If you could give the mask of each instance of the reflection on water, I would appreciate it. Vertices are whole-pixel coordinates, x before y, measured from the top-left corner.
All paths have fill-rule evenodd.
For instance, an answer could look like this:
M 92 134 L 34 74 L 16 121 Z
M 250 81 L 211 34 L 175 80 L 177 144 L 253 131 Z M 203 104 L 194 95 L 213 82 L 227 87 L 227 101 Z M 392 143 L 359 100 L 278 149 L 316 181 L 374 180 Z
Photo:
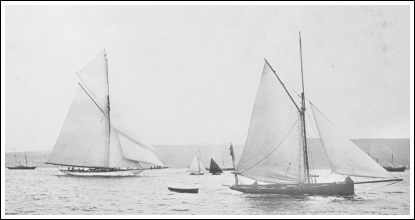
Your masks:
M 244 214 L 373 214 L 409 214 L 409 172 L 396 174 L 405 181 L 392 185 L 388 183 L 355 185 L 355 196 L 342 196 L 268 195 L 246 194 L 231 190 L 225 185 L 232 185 L 234 180 L 233 174 L 227 172 L 221 175 L 208 175 L 198 176 L 188 175 L 183 169 L 150 170 L 144 171 L 140 177 L 118 178 L 101 177 L 97 178 L 73 177 L 58 175 L 57 169 L 45 168 L 39 168 L 32 171 L 19 171 L 7 170 L 5 182 L 6 187 L 5 204 L 6 214 L 179 214 L 231 214 L 235 215 Z M 167 186 L 186 187 L 199 187 L 199 194 L 192 194 L 175 193 L 168 190 Z M 323 171 L 321 176 L 325 175 Z

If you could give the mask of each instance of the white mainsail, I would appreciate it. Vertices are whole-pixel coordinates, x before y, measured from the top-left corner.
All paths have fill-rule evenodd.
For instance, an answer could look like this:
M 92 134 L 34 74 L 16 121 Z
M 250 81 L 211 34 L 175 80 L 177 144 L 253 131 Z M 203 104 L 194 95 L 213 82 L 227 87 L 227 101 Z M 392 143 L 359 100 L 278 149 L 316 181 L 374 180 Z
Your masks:
M 311 104 L 312 111 L 314 116 L 320 138 L 328 158 L 330 164 L 333 171 L 340 174 L 354 176 L 378 178 L 395 178 L 377 163 L 373 159 L 357 146 L 347 137 L 338 131 L 338 129 L 326 118 L 322 114 L 315 106 Z
M 197 173 L 206 173 L 206 169 L 202 163 L 199 157 L 195 154 L 190 165 L 189 164 L 188 172 Z
M 49 158 L 48 163 L 63 165 L 67 165 L 91 167 L 105 167 L 106 163 L 105 159 L 106 151 L 105 147 L 108 141 L 107 124 L 107 118 L 94 103 L 81 86 L 79 83 L 76 94 L 54 147 Z
M 304 181 L 303 165 L 303 155 L 301 137 L 301 131 L 299 113 L 296 107 L 281 84 L 275 76 L 269 64 L 266 62 L 263 70 L 261 79 L 257 93 L 249 127 L 246 143 L 237 167 L 237 173 L 256 180 L 273 183 L 298 183 Z
M 103 51 L 91 62 L 83 69 L 77 73 L 79 77 L 80 81 L 77 92 L 69 111 L 58 138 L 47 163 L 61 165 L 91 167 L 126 167 L 141 168 L 140 162 L 155 165 L 164 165 L 157 157 L 154 152 L 154 148 L 148 144 L 144 144 L 126 135 L 110 124 L 107 65 L 105 51 Z

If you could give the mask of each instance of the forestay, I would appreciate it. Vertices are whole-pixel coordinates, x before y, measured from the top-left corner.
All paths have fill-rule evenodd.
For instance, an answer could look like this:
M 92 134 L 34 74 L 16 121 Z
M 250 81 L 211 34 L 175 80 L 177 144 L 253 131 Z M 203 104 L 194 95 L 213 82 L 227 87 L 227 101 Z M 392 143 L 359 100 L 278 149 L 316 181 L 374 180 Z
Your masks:
M 256 97 L 248 132 L 246 143 L 237 167 L 237 173 L 261 181 L 273 183 L 298 183 L 304 181 L 303 164 L 303 156 L 299 115 L 298 109 L 294 104 L 272 71 L 268 63 L 266 61 L 263 71 Z
M 312 103 L 311 106 L 319 135 L 333 171 L 340 174 L 354 176 L 378 178 L 395 178 L 390 174 L 363 151 L 344 135 L 340 133 L 336 127 L 326 118 L 322 114 Z

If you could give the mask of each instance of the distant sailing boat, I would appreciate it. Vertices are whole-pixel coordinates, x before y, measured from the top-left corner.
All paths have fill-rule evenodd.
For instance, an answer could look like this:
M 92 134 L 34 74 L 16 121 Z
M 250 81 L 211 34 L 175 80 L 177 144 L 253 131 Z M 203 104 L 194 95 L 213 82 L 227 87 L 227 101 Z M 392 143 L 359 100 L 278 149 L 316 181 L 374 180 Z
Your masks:
M 106 54 L 104 50 L 92 61 L 85 67 L 77 73 L 79 80 L 76 94 L 50 156 L 46 163 L 69 167 L 61 170 L 64 174 L 76 176 L 134 176 L 139 174 L 143 170 L 140 163 L 162 166 L 164 165 L 154 153 L 154 148 L 150 145 L 137 140 L 133 138 L 114 126 L 110 116 L 110 103 L 108 73 L 108 68 Z
M 224 157 L 223 150 L 222 153 L 222 163 L 223 167 L 221 168 L 223 172 L 224 171 L 234 171 L 234 168 L 232 167 L 227 167 L 225 166 Z
M 396 166 L 394 160 L 393 149 L 391 149 L 392 153 L 391 151 L 391 163 L 389 163 L 389 166 L 383 166 L 383 168 L 390 172 L 404 172 L 406 170 L 406 166 Z
M 218 175 L 222 173 L 222 169 L 219 166 L 213 159 L 214 158 L 211 158 L 209 172 L 210 173 L 214 175 Z
M 191 163 L 188 168 L 188 172 L 190 172 L 190 175 L 204 175 L 206 173 L 206 169 L 202 163 L 198 154 L 195 154 Z
M 36 168 L 36 166 L 28 166 L 27 157 L 26 151 L 25 154 L 25 165 L 21 165 L 20 162 L 20 161 L 17 160 L 17 156 L 15 150 L 14 152 L 15 166 L 10 166 L 6 168 L 10 169 L 25 170 L 32 170 Z M 16 162 L 18 161 L 18 165 L 16 165 Z
M 239 161 L 235 169 L 235 184 L 229 187 L 234 190 L 247 193 L 270 194 L 308 194 L 331 195 L 354 195 L 354 184 L 394 181 L 399 181 L 403 179 L 396 179 L 365 153 L 349 139 L 336 131 L 335 127 L 329 122 L 315 106 L 311 104 L 311 108 L 314 114 L 318 132 L 333 172 L 347 176 L 344 182 L 318 183 L 310 171 L 306 131 L 304 85 L 301 55 L 302 92 L 299 100 L 295 100 L 270 64 L 266 59 L 252 114 L 245 146 Z M 256 180 L 254 184 L 244 185 L 238 183 L 238 174 Z M 373 178 L 380 178 L 382 179 L 363 182 L 355 182 L 348 176 L 353 176 Z M 234 162 L 234 153 L 231 145 L 231 153 Z M 301 34 L 300 36 L 300 56 L 301 54 Z M 257 180 L 268 184 L 258 184 Z

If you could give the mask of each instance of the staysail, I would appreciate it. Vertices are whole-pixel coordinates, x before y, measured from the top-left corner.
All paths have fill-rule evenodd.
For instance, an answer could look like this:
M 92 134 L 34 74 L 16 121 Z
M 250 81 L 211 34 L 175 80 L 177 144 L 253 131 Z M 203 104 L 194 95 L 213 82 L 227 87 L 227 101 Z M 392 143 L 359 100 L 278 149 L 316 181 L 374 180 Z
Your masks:
M 296 106 L 290 98 L 282 85 L 277 79 L 267 61 L 263 69 L 262 75 L 257 93 L 249 127 L 248 134 L 244 149 L 236 169 L 237 173 L 256 180 L 273 183 L 295 183 L 304 182 L 304 172 L 303 155 L 301 137 L 301 127 L 298 110 Z
M 373 159 L 357 146 L 347 137 L 338 131 L 338 129 L 326 118 L 322 114 L 312 103 L 311 105 L 312 111 L 314 116 L 318 132 L 324 148 L 329 160 L 330 165 L 333 171 L 340 174 L 353 176 L 379 178 L 395 178 L 377 163 Z
M 77 91 L 60 133 L 47 163 L 59 165 L 90 167 L 126 167 L 141 168 L 140 162 L 155 165 L 164 165 L 157 157 L 154 152 L 154 148 L 150 145 L 142 143 L 126 135 L 110 123 L 108 85 L 108 80 L 107 63 L 105 51 L 103 51 L 91 62 L 87 66 L 77 73 L 79 80 Z
M 222 170 L 219 166 L 213 159 L 214 158 L 211 158 L 209 172 L 213 174 L 222 173 Z

